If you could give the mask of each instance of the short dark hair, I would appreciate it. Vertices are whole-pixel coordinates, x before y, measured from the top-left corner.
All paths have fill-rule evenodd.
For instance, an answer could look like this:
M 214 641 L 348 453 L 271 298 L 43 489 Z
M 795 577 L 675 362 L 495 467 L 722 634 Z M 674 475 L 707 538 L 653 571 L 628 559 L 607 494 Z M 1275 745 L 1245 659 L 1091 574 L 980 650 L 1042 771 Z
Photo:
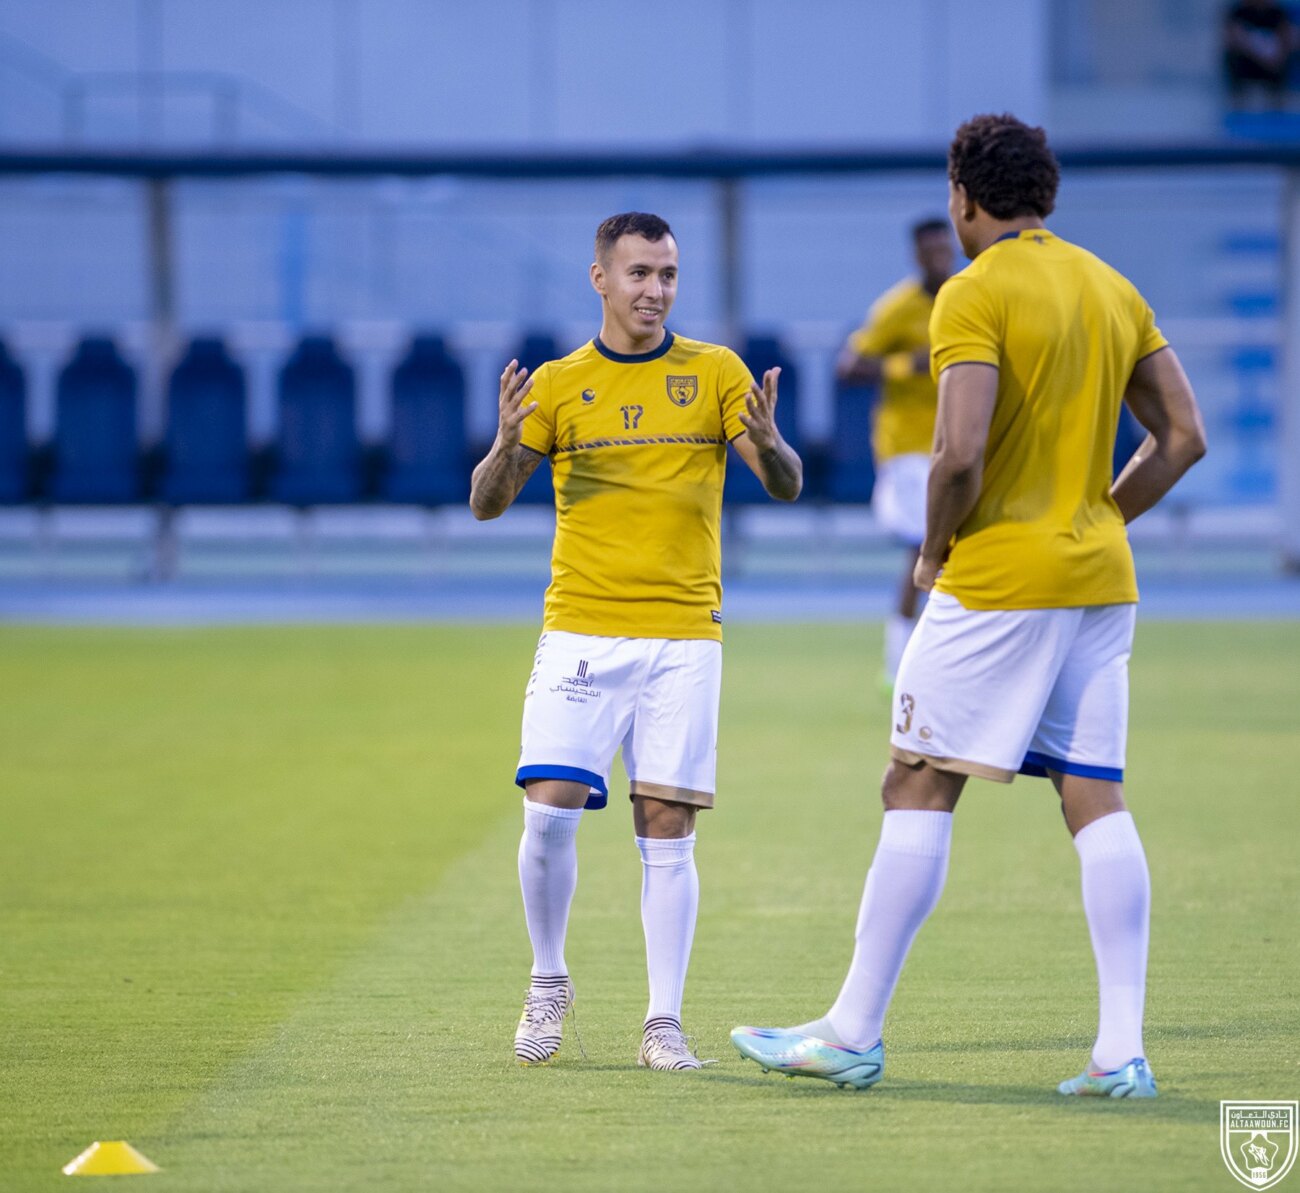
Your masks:
M 639 212 L 628 212 L 614 215 L 604 220 L 598 227 L 595 238 L 595 255 L 597 260 L 603 260 L 619 239 L 626 235 L 638 235 L 651 242 L 656 242 L 667 236 L 672 237 L 673 233 L 667 221 L 654 214 Z
M 950 181 L 964 187 L 968 196 L 996 219 L 1005 220 L 1027 215 L 1045 217 L 1053 211 L 1060 177 L 1059 166 L 1042 128 L 1029 126 L 1009 114 L 975 116 L 959 127 L 949 150 L 948 167 Z
M 913 224 L 910 231 L 914 242 L 918 244 L 922 237 L 928 234 L 938 232 L 951 234 L 951 226 L 949 220 L 944 217 L 927 217 Z

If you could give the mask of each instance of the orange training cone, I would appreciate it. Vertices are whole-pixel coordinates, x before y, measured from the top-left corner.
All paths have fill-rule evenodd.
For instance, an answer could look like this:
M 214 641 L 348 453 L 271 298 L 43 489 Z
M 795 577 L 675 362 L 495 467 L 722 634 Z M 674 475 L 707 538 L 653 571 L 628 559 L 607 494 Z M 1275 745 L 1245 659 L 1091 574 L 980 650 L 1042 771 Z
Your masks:
M 62 1168 L 62 1172 L 67 1175 L 108 1175 L 145 1174 L 159 1172 L 159 1167 L 125 1141 L 96 1142 Z

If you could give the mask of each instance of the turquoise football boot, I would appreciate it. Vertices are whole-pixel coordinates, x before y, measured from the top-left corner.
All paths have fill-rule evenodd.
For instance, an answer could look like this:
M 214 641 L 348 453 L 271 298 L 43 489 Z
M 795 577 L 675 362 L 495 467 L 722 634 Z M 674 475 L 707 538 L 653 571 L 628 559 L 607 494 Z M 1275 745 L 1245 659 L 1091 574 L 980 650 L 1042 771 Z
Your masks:
M 1062 1082 L 1058 1087 L 1058 1092 L 1064 1095 L 1121 1098 L 1153 1098 L 1157 1096 L 1156 1082 L 1145 1058 L 1137 1057 L 1113 1071 L 1095 1071 L 1091 1067 L 1075 1078 Z
M 800 1076 L 820 1078 L 838 1085 L 842 1088 L 865 1089 L 879 1081 L 883 1075 L 884 1063 L 883 1041 L 864 1051 L 807 1035 L 791 1029 L 745 1027 L 734 1028 L 730 1037 L 733 1044 L 742 1055 L 757 1062 L 764 1071 L 775 1071 L 791 1077 Z

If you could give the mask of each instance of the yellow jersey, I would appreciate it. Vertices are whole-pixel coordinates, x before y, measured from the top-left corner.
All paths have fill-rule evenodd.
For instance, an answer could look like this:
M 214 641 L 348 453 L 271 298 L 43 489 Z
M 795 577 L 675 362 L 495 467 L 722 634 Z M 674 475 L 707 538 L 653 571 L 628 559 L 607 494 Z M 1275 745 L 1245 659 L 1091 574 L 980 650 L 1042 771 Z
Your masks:
M 548 456 L 553 472 L 557 520 L 552 559 L 552 580 L 545 597 L 544 628 L 602 636 L 716 640 L 721 638 L 720 516 L 727 443 L 746 430 L 740 419 L 753 380 L 747 368 L 731 349 L 667 333 L 659 348 L 642 355 L 615 354 L 597 338 L 561 360 L 546 363 L 536 371 L 530 397 L 539 407 L 523 423 L 521 444 Z
M 886 370 L 873 420 L 872 448 L 877 464 L 903 453 L 931 453 L 937 403 L 937 386 L 927 371 L 916 371 L 892 378 Z M 858 355 L 880 357 L 901 354 L 908 357 L 929 346 L 928 325 L 935 301 L 918 279 L 908 278 L 893 286 L 873 304 L 862 327 L 850 337 L 850 345 Z
M 1168 345 L 1155 325 L 1152 310 L 1129 280 L 1093 255 L 1043 229 L 1028 229 L 1002 237 L 941 287 L 930 324 L 933 377 L 952 365 L 973 362 L 998 367 L 998 389 L 985 453 L 982 487 L 974 509 L 958 529 L 936 587 L 972 609 L 1009 609 L 1131 603 L 1139 598 L 1124 520 L 1110 495 L 1113 448 L 1123 394 L 1138 360 Z

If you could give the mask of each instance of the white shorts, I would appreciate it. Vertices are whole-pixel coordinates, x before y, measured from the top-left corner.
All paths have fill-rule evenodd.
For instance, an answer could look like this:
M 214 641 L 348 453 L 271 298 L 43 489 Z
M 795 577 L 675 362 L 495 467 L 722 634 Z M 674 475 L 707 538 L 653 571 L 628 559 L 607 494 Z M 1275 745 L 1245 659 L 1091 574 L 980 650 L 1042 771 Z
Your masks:
M 1128 671 L 1136 614 L 1135 604 L 1022 610 L 968 611 L 950 594 L 933 592 L 903 654 L 896 682 L 891 744 L 893 757 L 911 764 L 924 760 L 937 768 L 1009 783 L 1016 773 L 1044 776 L 1047 770 L 1122 782 L 1128 706 Z
M 721 676 L 721 643 L 717 641 L 601 637 L 549 630 L 541 635 L 524 702 L 521 754 L 515 782 L 522 788 L 528 779 L 561 779 L 587 783 L 592 791 L 587 808 L 603 808 L 607 802 L 609 773 L 614 755 L 621 746 L 631 794 L 706 808 L 714 806 L 717 731 Z
M 872 511 L 878 523 L 896 537 L 911 546 L 919 546 L 924 539 L 926 518 L 926 496 L 930 462 L 929 454 L 907 453 L 882 461 L 878 466 L 872 498 Z

